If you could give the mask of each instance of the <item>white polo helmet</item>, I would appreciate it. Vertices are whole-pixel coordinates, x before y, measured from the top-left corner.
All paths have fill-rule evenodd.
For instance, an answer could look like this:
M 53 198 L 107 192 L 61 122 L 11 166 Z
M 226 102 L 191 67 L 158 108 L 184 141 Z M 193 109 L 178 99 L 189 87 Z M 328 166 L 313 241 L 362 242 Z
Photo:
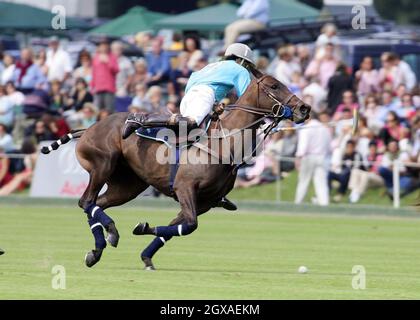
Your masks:
M 226 48 L 225 56 L 231 56 L 233 55 L 243 59 L 253 64 L 255 64 L 254 59 L 254 55 L 252 51 L 247 45 L 240 43 L 235 43 L 230 45 L 229 45 L 227 49 Z

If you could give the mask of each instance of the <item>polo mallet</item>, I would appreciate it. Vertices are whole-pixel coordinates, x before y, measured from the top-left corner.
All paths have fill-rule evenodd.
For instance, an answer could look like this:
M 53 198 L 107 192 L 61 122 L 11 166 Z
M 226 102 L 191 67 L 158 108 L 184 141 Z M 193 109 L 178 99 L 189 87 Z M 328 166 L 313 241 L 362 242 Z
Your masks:
M 359 118 L 359 113 L 358 109 L 355 108 L 353 111 L 352 126 L 352 136 L 356 135 L 358 130 Z M 282 131 L 292 131 L 304 129 L 309 128 L 314 128 L 314 126 L 301 125 L 303 126 L 291 127 L 277 127 L 273 129 L 271 133 L 274 133 Z M 337 121 L 329 121 L 331 122 L 323 123 L 323 126 L 334 127 L 337 125 Z
M 353 111 L 353 118 L 352 135 L 355 136 L 358 130 L 359 116 L 359 110 L 356 108 L 354 108 Z

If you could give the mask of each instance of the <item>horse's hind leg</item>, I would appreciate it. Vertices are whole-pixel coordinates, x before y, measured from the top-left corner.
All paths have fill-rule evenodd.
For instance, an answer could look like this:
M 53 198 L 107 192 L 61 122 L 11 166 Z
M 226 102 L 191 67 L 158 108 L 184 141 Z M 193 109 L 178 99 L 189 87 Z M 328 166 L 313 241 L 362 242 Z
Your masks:
M 141 179 L 128 167 L 118 166 L 117 168 L 111 176 L 107 181 L 107 188 L 106 192 L 99 196 L 96 202 L 98 206 L 105 210 L 108 208 L 122 205 L 134 199 L 141 193 L 147 189 L 149 185 Z
M 128 168 L 118 167 L 106 182 L 107 186 L 107 190 L 103 194 L 99 196 L 95 203 L 101 216 L 98 217 L 109 217 L 105 214 L 104 210 L 111 207 L 122 205 L 137 197 L 142 192 L 147 189 L 148 185 L 143 181 L 133 172 Z M 107 242 L 111 244 L 112 246 L 117 247 L 119 239 L 119 234 L 114 222 L 112 222 L 107 225 L 105 223 L 104 226 L 107 231 Z M 97 258 L 98 254 L 94 255 L 97 252 L 93 252 L 88 255 L 89 261 L 86 262 L 88 266 L 95 261 L 95 263 L 99 261 Z M 98 232 L 102 232 L 99 236 L 102 241 L 103 237 L 103 232 L 100 227 Z
M 95 249 L 89 252 L 88 253 L 85 258 L 85 262 L 88 267 L 92 267 L 94 265 L 100 260 L 102 253 L 106 246 L 106 242 L 103 230 L 104 227 L 108 233 L 107 240 L 112 246 L 116 247 L 119 239 L 119 235 L 114 222 L 96 203 L 99 193 L 112 173 L 115 167 L 116 159 L 98 156 L 96 159 L 101 160 L 93 162 L 87 161 L 79 156 L 79 161 L 84 168 L 89 172 L 90 176 L 89 183 L 87 188 L 79 201 L 79 205 L 87 215 L 88 219 L 88 223 L 90 227 L 95 240 Z
M 106 241 L 103 230 L 104 227 L 108 232 L 108 240 L 110 234 L 112 234 L 111 238 L 115 246 L 117 245 L 119 236 L 112 219 L 106 215 L 100 207 L 96 205 L 96 200 L 100 191 L 105 183 L 96 178 L 97 175 L 91 174 L 89 183 L 87 188 L 81 199 L 79 201 L 79 205 L 87 215 L 89 225 L 95 240 L 95 249 L 87 253 L 85 257 L 85 262 L 88 267 L 91 267 L 99 261 L 102 255 L 102 251 L 106 248 Z

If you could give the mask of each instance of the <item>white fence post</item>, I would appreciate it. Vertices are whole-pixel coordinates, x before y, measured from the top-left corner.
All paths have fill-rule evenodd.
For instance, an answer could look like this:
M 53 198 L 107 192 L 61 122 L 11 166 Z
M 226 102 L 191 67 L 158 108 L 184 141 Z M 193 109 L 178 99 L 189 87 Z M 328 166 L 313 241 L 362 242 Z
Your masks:
M 393 161 L 393 204 L 394 208 L 400 208 L 400 163 L 398 159 L 397 159 Z

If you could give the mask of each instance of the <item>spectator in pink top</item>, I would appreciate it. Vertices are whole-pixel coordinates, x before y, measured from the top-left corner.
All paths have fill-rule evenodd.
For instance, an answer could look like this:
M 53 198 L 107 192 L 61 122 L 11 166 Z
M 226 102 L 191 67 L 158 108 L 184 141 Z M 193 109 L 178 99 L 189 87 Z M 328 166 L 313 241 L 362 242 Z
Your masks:
M 380 89 L 379 84 L 379 73 L 375 68 L 374 70 L 374 65 L 372 57 L 368 56 L 364 57 L 359 70 L 355 73 L 355 77 L 357 84 L 357 92 L 360 98 L 365 98 L 368 94 L 373 93 L 379 92 Z
M 333 117 L 333 121 L 338 121 L 341 117 L 342 113 L 346 110 L 350 110 L 352 115 L 354 110 L 355 109 L 359 109 L 359 106 L 356 99 L 355 95 L 352 90 L 347 90 L 343 92 L 342 97 L 342 102 L 338 105 L 336 109 Z
M 108 41 L 103 41 L 97 46 L 97 51 L 93 59 L 92 66 L 92 79 L 91 86 L 92 90 L 95 95 L 95 105 L 101 110 L 106 109 L 112 112 L 114 111 L 116 87 L 116 78 L 119 70 L 117 57 L 110 52 L 110 47 Z
M 325 88 L 327 88 L 328 82 L 335 72 L 338 64 L 338 62 L 334 55 L 334 46 L 331 42 L 325 46 L 325 54 L 320 57 L 315 57 L 309 64 L 305 72 L 305 77 L 309 78 L 315 76 L 319 78 L 321 85 Z

